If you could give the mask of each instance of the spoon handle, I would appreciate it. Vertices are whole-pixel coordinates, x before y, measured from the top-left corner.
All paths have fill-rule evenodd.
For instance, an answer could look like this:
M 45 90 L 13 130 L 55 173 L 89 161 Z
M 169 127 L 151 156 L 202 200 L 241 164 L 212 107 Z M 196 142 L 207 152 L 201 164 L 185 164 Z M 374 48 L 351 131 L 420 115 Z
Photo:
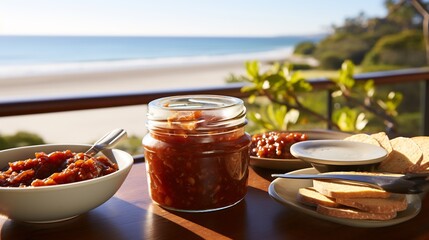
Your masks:
M 111 148 L 114 146 L 127 135 L 126 131 L 123 129 L 115 129 L 105 135 L 93 144 L 91 148 L 86 151 L 85 153 L 92 156 L 105 149 Z
M 346 180 L 358 182 L 362 182 L 372 184 L 379 185 L 389 183 L 393 181 L 398 179 L 398 177 L 378 176 L 363 175 L 353 174 L 273 174 L 270 176 L 275 177 L 283 178 L 302 179 L 311 179 L 334 180 Z
M 420 186 L 416 186 L 416 182 L 409 180 L 407 180 L 400 176 L 381 176 L 371 175 L 339 174 L 271 174 L 272 177 L 286 178 L 297 179 L 310 179 L 333 180 L 339 180 L 350 181 L 355 183 L 359 183 L 383 189 L 389 192 L 398 193 L 402 193 L 413 194 L 421 192 Z

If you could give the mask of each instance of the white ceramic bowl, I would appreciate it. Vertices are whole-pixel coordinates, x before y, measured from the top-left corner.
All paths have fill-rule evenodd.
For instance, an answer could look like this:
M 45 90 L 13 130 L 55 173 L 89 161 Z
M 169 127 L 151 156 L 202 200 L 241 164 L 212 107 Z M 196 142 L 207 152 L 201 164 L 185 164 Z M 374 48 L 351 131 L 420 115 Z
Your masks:
M 116 149 L 104 151 L 104 154 L 112 161 L 117 163 L 119 170 L 108 175 L 93 179 L 84 181 L 66 184 L 50 186 L 18 188 L 14 187 L 0 187 L 0 214 L 4 215 L 14 220 L 29 222 L 52 222 L 64 220 L 74 217 L 93 209 L 102 204 L 113 196 L 123 183 L 131 168 L 133 163 L 133 159 L 131 155 L 123 151 Z M 16 148 L 0 151 L 0 169 L 4 169 L 11 162 L 35 157 L 35 152 L 42 152 L 49 153 L 55 151 L 61 151 L 69 149 L 74 152 L 83 152 L 88 149 L 91 145 L 69 144 L 48 144 L 46 145 L 40 145 Z
M 387 155 L 387 151 L 382 147 L 366 143 L 340 140 L 311 140 L 307 141 L 299 142 L 292 145 L 290 150 L 292 155 L 313 165 L 319 172 L 342 171 L 372 171 Z

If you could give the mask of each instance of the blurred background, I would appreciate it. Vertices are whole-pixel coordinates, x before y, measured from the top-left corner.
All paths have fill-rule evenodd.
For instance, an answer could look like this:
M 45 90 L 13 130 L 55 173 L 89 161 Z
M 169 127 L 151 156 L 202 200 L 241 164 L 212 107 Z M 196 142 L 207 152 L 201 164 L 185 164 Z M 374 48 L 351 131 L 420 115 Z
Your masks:
M 358 132 L 386 131 L 394 135 L 419 135 L 422 131 L 421 94 L 422 82 L 391 84 L 376 87 L 372 82 L 355 83 L 352 76 L 356 74 L 426 68 L 428 61 L 428 22 L 428 2 L 413 0 L 382 0 L 320 1 L 314 0 L 292 1 L 269 0 L 243 1 L 197 1 L 77 0 L 1 0 L 0 5 L 0 102 L 92 96 L 99 94 L 116 94 L 222 86 L 230 84 L 244 84 L 255 87 L 248 93 L 253 97 L 247 102 L 249 121 L 248 131 L 252 133 L 275 130 L 326 128 L 326 121 L 307 113 L 306 109 L 291 108 L 290 93 L 285 95 L 285 88 L 292 89 L 295 101 L 317 113 L 326 113 L 326 92 L 303 87 L 308 80 L 331 79 L 336 87 L 331 93 L 335 97 L 332 123 L 339 131 Z M 89 143 L 113 128 L 125 128 L 131 137 L 124 147 L 139 154 L 141 139 L 146 133 L 145 121 L 146 105 L 0 117 L 0 149 L 23 145 L 56 142 Z M 260 91 L 263 81 L 271 84 L 270 93 L 282 96 L 282 105 L 275 104 Z M 275 87 L 274 78 L 284 81 L 283 87 Z M 248 74 L 257 69 L 260 75 Z M 350 105 L 350 99 L 357 101 Z

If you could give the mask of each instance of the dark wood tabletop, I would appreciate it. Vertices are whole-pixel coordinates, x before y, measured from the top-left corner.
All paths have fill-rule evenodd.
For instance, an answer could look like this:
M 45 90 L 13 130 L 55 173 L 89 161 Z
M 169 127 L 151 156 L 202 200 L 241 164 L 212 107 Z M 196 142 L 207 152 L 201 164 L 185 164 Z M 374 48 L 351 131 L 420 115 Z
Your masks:
M 57 223 L 45 224 L 32 224 L 12 221 L 0 216 L 1 240 L 38 239 L 128 239 L 293 239 L 429 239 L 429 197 L 424 198 L 421 211 L 416 217 L 406 222 L 393 226 L 378 228 L 364 228 L 345 226 L 312 217 L 275 202 L 267 193 L 268 186 L 273 179 L 270 177 L 271 171 L 262 169 L 250 168 L 250 174 L 248 192 L 244 200 L 233 207 L 218 211 L 206 213 L 183 213 L 167 211 L 152 203 L 149 196 L 144 163 L 136 163 L 133 167 L 125 182 L 115 196 L 101 206 L 73 219 Z

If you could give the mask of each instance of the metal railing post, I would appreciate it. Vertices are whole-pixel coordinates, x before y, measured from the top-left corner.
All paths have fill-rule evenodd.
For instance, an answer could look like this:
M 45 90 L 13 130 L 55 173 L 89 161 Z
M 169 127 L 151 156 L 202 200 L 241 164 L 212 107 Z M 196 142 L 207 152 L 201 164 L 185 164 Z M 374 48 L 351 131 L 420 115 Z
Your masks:
M 422 134 L 426 136 L 429 136 L 429 79 L 427 79 L 422 82 L 421 93 L 421 103 L 420 105 L 421 109 L 421 113 L 422 119 L 421 117 L 422 125 Z
M 332 95 L 333 91 L 332 89 L 328 89 L 327 92 L 327 118 L 328 120 L 327 125 L 327 129 L 333 129 L 332 121 L 333 111 L 333 99 Z

